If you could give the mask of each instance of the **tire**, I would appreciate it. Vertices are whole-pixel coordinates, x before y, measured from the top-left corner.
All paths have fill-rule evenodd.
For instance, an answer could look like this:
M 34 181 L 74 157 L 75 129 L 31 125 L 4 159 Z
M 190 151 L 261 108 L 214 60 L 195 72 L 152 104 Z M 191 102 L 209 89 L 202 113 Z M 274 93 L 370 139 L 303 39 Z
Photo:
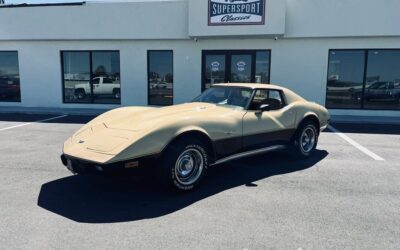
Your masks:
M 76 98 L 80 100 L 85 98 L 86 96 L 86 94 L 84 90 L 82 89 L 77 89 L 75 92 L 75 96 L 78 97 Z
M 309 157 L 314 153 L 317 146 L 319 133 L 318 133 L 316 124 L 313 121 L 307 120 L 303 122 L 302 122 L 296 131 L 291 147 L 292 156 L 293 155 L 298 158 L 305 158 Z
M 114 98 L 116 99 L 120 99 L 120 89 L 114 89 L 113 92 Z
M 198 185 L 205 175 L 209 166 L 209 152 L 201 140 L 190 140 L 185 138 L 171 144 L 164 153 L 160 160 L 160 169 L 158 170 L 159 180 L 163 186 L 172 189 L 179 191 L 188 191 L 192 190 Z

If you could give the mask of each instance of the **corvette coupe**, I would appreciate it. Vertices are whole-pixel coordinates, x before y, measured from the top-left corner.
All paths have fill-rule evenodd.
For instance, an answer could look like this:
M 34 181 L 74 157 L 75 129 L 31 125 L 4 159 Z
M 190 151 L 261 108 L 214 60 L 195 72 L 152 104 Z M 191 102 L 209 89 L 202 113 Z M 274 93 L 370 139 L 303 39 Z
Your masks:
M 317 145 L 319 134 L 328 124 L 330 116 L 325 108 L 315 103 L 309 102 L 288 89 L 270 84 L 229 84 L 215 84 L 189 103 L 160 108 L 152 107 L 126 107 L 114 109 L 99 116 L 82 127 L 65 142 L 61 159 L 64 165 L 72 172 L 78 174 L 97 172 L 103 172 L 118 169 L 152 168 L 151 172 L 155 173 L 159 182 L 179 190 L 191 190 L 198 185 L 210 166 L 253 155 L 275 150 L 285 149 L 296 157 L 308 157 L 313 154 Z

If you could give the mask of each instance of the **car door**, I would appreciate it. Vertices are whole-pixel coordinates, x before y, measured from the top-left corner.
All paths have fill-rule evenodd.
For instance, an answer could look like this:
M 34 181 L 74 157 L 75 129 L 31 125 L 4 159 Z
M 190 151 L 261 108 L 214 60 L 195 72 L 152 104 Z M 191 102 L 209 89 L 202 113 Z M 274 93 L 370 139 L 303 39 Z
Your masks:
M 108 95 L 113 93 L 113 88 L 115 85 L 113 83 L 112 79 L 105 77 L 104 76 L 102 83 L 102 94 L 108 94 Z
M 244 151 L 259 149 L 275 145 L 281 145 L 287 143 L 293 135 L 295 131 L 295 122 L 296 116 L 294 111 L 290 107 L 286 105 L 284 94 L 281 90 L 267 89 L 257 89 L 247 112 L 243 118 L 243 147 Z M 269 105 L 270 110 L 262 112 L 260 110 L 260 105 Z
M 101 78 L 94 78 L 93 80 L 92 78 L 93 93 L 97 95 L 100 94 L 101 94 Z

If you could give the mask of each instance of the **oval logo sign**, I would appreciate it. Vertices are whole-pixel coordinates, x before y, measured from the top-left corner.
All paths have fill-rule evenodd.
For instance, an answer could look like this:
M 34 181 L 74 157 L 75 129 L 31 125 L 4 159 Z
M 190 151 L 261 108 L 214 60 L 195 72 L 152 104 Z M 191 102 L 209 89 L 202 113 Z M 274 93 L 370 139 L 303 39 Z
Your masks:
M 237 67 L 237 70 L 240 71 L 244 71 L 246 66 L 246 63 L 244 61 L 240 61 L 236 63 Z
M 211 69 L 214 73 L 215 72 L 220 70 L 220 66 L 221 64 L 217 61 L 215 61 L 211 63 Z

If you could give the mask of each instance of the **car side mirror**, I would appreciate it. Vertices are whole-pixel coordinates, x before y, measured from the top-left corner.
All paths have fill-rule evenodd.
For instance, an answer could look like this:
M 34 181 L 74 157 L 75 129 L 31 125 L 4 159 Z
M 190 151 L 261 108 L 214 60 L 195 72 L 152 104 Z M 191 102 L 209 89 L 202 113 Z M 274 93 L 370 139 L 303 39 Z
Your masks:
M 266 111 L 270 111 L 270 105 L 268 104 L 262 104 L 261 106 L 260 104 L 259 110 L 255 113 L 260 114 Z

